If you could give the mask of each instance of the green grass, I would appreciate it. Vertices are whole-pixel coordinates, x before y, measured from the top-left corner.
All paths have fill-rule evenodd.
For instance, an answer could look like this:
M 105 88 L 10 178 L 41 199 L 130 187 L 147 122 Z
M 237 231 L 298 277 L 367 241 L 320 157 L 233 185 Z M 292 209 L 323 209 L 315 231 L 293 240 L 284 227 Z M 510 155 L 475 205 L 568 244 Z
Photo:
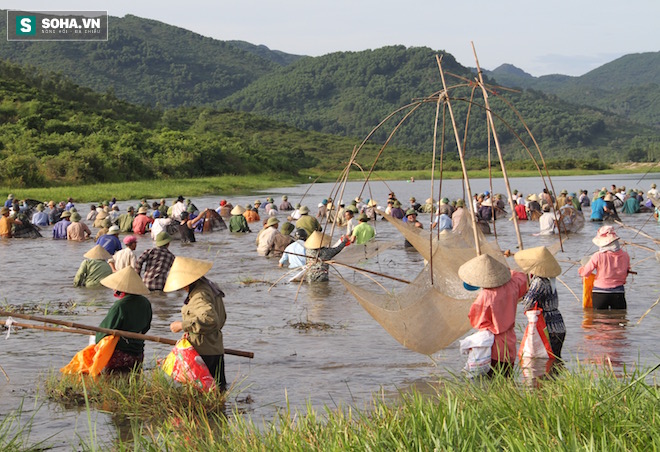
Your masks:
M 340 170 L 323 172 L 305 169 L 298 177 L 273 173 L 248 176 L 224 176 L 197 178 L 136 181 L 117 183 L 103 183 L 88 185 L 17 189 L 10 187 L 0 187 L 0 193 L 11 193 L 20 199 L 35 199 L 44 201 L 53 200 L 58 201 L 73 197 L 75 201 L 80 203 L 97 202 L 115 197 L 119 200 L 138 199 L 145 197 L 150 201 L 168 197 L 170 201 L 179 195 L 190 197 L 205 195 L 216 195 L 220 198 L 274 188 L 315 182 L 334 182 L 341 176 Z M 647 171 L 660 172 L 660 164 L 627 164 L 604 170 L 593 171 L 574 169 L 551 171 L 551 177 L 562 176 L 642 173 Z M 431 171 L 412 170 L 390 171 L 375 171 L 371 176 L 371 180 L 408 180 L 411 176 L 418 180 L 427 180 L 431 178 Z M 508 172 L 509 177 L 536 177 L 539 173 L 528 170 L 513 170 Z M 468 172 L 471 178 L 489 178 L 488 170 L 473 170 Z M 458 171 L 447 171 L 442 174 L 445 179 L 462 179 L 462 173 Z M 367 173 L 356 170 L 350 172 L 350 180 L 363 180 Z M 493 170 L 492 177 L 502 178 L 501 172 Z M 440 173 L 436 170 L 436 180 Z
M 94 394 L 96 390 L 118 401 L 115 405 L 104 405 L 107 410 L 117 407 L 132 418 L 133 441 L 113 441 L 112 449 L 153 451 L 162 450 L 254 450 L 258 451 L 431 450 L 543 451 L 570 450 L 660 450 L 660 387 L 651 378 L 660 365 L 643 373 L 636 371 L 631 374 L 616 375 L 610 370 L 579 366 L 573 371 L 562 370 L 551 378 L 539 379 L 532 384 L 521 384 L 519 378 L 469 381 L 458 378 L 442 379 L 430 388 L 431 394 L 422 394 L 416 391 L 402 392 L 397 399 L 380 395 L 366 408 L 342 407 L 317 410 L 311 407 L 295 412 L 288 407 L 280 411 L 272 421 L 256 422 L 237 412 L 226 419 L 218 405 L 209 407 L 208 396 L 195 391 L 188 394 L 173 393 L 165 382 L 157 382 L 150 390 L 142 384 L 150 379 L 133 377 L 126 382 L 136 388 L 112 385 L 113 389 L 105 390 L 94 387 L 107 385 L 109 380 L 86 381 L 90 404 L 100 403 Z M 151 404 L 160 414 L 145 421 L 135 408 Z M 60 394 L 49 391 L 50 399 L 67 398 L 67 391 Z

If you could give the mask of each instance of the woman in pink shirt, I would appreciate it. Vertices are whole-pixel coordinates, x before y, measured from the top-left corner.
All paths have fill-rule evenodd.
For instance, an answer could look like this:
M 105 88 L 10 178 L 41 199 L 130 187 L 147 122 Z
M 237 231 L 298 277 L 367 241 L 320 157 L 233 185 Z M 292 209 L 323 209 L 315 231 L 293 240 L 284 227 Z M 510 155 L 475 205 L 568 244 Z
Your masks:
M 504 264 L 487 254 L 483 254 L 468 261 L 459 268 L 458 275 L 468 285 L 482 289 L 478 296 L 471 306 L 468 316 L 472 326 L 478 330 L 486 329 L 494 333 L 494 341 L 491 351 L 491 376 L 495 371 L 510 376 L 515 361 L 516 353 L 516 345 L 515 322 L 517 302 L 527 291 L 527 279 L 524 273 L 512 271 Z
M 619 239 L 612 226 L 602 226 L 598 231 L 592 242 L 599 247 L 599 251 L 593 254 L 587 263 L 578 270 L 580 276 L 586 277 L 596 270 L 596 275 L 592 292 L 593 309 L 627 309 L 624 286 L 627 276 L 630 271 L 630 257 L 620 246 Z

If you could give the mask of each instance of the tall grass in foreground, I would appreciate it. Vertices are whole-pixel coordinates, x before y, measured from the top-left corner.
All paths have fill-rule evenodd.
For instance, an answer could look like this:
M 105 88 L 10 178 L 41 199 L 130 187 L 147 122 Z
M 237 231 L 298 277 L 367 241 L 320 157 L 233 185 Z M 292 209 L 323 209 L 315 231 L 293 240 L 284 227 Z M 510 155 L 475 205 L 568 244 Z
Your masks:
M 274 421 L 261 425 L 238 415 L 218 424 L 202 410 L 194 409 L 176 424 L 166 423 L 156 430 L 134 424 L 134 443 L 119 444 L 120 450 L 236 450 L 281 451 L 405 450 L 520 450 L 660 450 L 660 389 L 642 380 L 630 384 L 639 374 L 619 379 L 608 371 L 593 372 L 585 369 L 574 372 L 564 372 L 555 378 L 539 381 L 535 388 L 524 387 L 510 379 L 497 378 L 491 381 L 444 380 L 435 394 L 430 396 L 417 393 L 401 394 L 401 399 L 394 402 L 379 398 L 374 400 L 372 409 L 363 411 L 347 408 L 329 409 L 319 412 L 310 407 L 304 412 L 281 411 Z

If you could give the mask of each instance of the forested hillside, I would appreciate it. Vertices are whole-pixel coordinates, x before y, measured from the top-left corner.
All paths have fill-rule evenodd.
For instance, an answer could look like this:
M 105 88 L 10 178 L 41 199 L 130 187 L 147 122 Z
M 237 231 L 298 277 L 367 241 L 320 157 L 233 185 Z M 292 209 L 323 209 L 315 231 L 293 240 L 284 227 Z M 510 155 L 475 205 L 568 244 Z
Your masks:
M 301 169 L 316 166 L 341 170 L 357 140 L 303 131 L 245 113 L 201 107 L 171 109 L 164 112 L 127 103 L 107 94 L 97 94 L 86 88 L 81 88 L 60 77 L 6 63 L 0 64 L 0 184 L 15 187 L 25 187 L 177 177 L 191 177 L 228 174 L 258 174 L 272 172 L 294 175 Z M 375 155 L 375 147 L 370 148 L 371 155 Z
M 111 91 L 120 98 L 133 103 L 165 107 L 209 104 L 247 86 L 258 78 L 275 70 L 281 66 L 275 60 L 287 61 L 287 54 L 275 53 L 269 59 L 267 50 L 261 48 L 259 55 L 255 49 L 244 50 L 245 46 L 237 46 L 226 42 L 204 37 L 193 32 L 156 21 L 128 15 L 122 18 L 109 16 L 109 37 L 107 42 L 10 42 L 5 39 L 0 40 L 0 58 L 21 64 L 38 66 L 50 71 L 59 72 L 81 85 L 99 92 Z M 6 12 L 0 10 L 0 24 L 6 30 Z
M 515 67 L 504 64 L 488 74 L 504 86 L 537 90 L 556 95 L 563 100 L 577 104 L 590 106 L 611 112 L 636 122 L 660 128 L 660 56 L 659 52 L 626 55 L 589 72 L 581 77 L 573 77 L 558 75 L 549 75 L 536 78 Z
M 436 51 L 428 48 L 406 48 L 400 45 L 359 52 L 339 52 L 320 57 L 303 59 L 260 79 L 218 104 L 278 119 L 301 128 L 345 135 L 366 136 L 372 128 L 397 108 L 443 89 L 435 60 Z M 643 159 L 652 158 L 659 152 L 660 132 L 625 120 L 613 114 L 565 102 L 537 91 L 528 90 L 521 93 L 499 90 L 498 96 L 491 96 L 491 106 L 501 121 L 499 129 L 501 144 L 511 159 L 527 155 L 515 136 L 524 134 L 524 129 L 516 114 L 505 104 L 504 99 L 514 104 L 546 154 L 555 157 L 593 157 L 613 161 L 633 155 Z M 424 152 L 432 148 L 435 103 L 428 103 L 397 131 L 394 142 Z M 478 92 L 470 119 L 467 145 L 468 155 L 485 157 L 488 147 L 488 136 Z M 459 125 L 464 127 L 471 91 L 466 89 L 451 92 L 456 98 L 453 103 Z M 450 54 L 443 54 L 443 66 L 445 71 L 473 80 L 470 70 L 459 65 Z M 384 142 L 395 123 L 377 132 L 373 138 Z M 450 84 L 466 84 L 459 78 L 451 77 Z M 453 143 L 453 133 L 449 132 L 446 140 Z M 392 121 L 402 118 L 402 113 Z

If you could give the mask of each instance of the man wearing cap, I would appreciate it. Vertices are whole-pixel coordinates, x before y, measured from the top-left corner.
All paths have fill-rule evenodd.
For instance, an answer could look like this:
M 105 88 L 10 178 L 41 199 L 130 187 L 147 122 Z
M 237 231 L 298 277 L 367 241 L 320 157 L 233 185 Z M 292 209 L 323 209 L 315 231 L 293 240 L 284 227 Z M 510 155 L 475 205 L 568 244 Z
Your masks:
M 35 225 L 44 227 L 49 225 L 48 217 L 48 213 L 44 212 L 45 208 L 43 203 L 39 203 L 36 207 L 36 212 L 33 214 L 31 222 Z
M 81 221 L 81 215 L 77 212 L 71 213 L 71 224 L 66 228 L 67 234 L 67 240 L 79 241 L 83 241 L 91 237 L 91 231 L 87 225 Z
M 135 251 L 137 244 L 137 239 L 134 235 L 129 235 L 123 238 L 123 242 L 126 247 L 114 253 L 113 257 L 107 261 L 114 272 L 118 271 L 128 266 L 134 269 L 136 261 L 134 250 Z
M 50 225 L 53 225 L 60 221 L 60 216 L 62 212 L 59 208 L 55 203 L 55 202 L 51 200 L 48 204 L 49 209 L 48 210 L 47 215 L 48 213 L 48 220 Z
M 359 224 L 354 228 L 350 237 L 350 242 L 358 245 L 367 243 L 375 237 L 375 231 L 373 227 L 369 224 L 369 220 L 368 216 L 364 212 L 358 216 Z
M 292 204 L 288 201 L 288 197 L 287 195 L 283 195 L 282 197 L 282 201 L 279 206 L 279 211 L 289 211 L 293 210 L 293 208 Z
M 462 199 L 457 199 L 455 203 L 455 208 L 453 213 L 451 217 L 452 225 L 452 230 L 457 230 L 460 223 L 465 213 L 465 201 Z
M 307 232 L 303 229 L 296 229 L 294 235 L 295 241 L 288 245 L 285 249 L 279 261 L 278 266 L 281 267 L 289 263 L 288 268 L 296 268 L 306 266 L 306 257 L 305 259 L 306 250 L 304 246 L 305 242 L 308 237 Z
M 98 286 L 103 278 L 112 274 L 112 270 L 107 261 L 113 256 L 106 251 L 101 245 L 96 245 L 90 250 L 83 255 L 86 259 L 82 261 L 76 274 L 73 282 L 75 287 L 91 287 Z
M 257 240 L 257 253 L 261 256 L 265 256 L 268 254 L 273 243 L 276 235 L 280 234 L 278 230 L 279 220 L 275 217 L 270 217 L 267 221 L 264 228 L 260 231 Z
M 602 222 L 605 214 L 605 207 L 606 203 L 605 203 L 604 199 L 607 193 L 605 190 L 601 190 L 598 194 L 596 199 L 591 203 L 591 208 L 592 210 L 590 218 L 591 221 Z
M 307 232 L 309 236 L 315 231 L 321 231 L 321 227 L 317 219 L 309 215 L 309 210 L 307 206 L 303 206 L 299 208 L 300 217 L 295 223 L 296 228 L 302 228 Z
M 539 235 L 550 235 L 555 233 L 555 229 L 556 225 L 555 216 L 551 211 L 551 207 L 548 203 L 542 207 L 543 213 L 539 218 Z
M 257 206 L 253 207 L 251 206 L 253 205 L 247 204 L 244 211 L 243 215 L 248 223 L 253 223 L 258 222 L 261 220 L 256 207 Z
M 186 207 L 184 203 L 184 197 L 181 195 L 179 195 L 175 203 L 170 207 L 171 211 L 168 210 L 169 216 L 177 220 L 180 220 L 180 216 L 183 211 L 186 211 Z
M 345 233 L 346 237 L 350 237 L 352 234 L 353 230 L 358 224 L 357 220 L 354 218 L 354 214 L 352 210 L 346 210 L 344 214 L 345 219 L 344 223 L 346 227 L 346 231 Z
M 330 238 L 319 231 L 314 231 L 305 242 L 306 254 L 307 270 L 305 275 L 308 283 L 329 281 L 329 264 L 325 262 L 330 260 L 350 243 L 350 238 L 343 236 L 338 246 L 329 248 Z
M 96 218 L 98 214 L 98 212 L 96 207 L 97 206 L 93 204 L 91 205 L 90 206 L 90 210 L 87 215 L 86 217 L 86 221 L 90 221 L 93 223 Z
M 100 284 L 113 290 L 117 299 L 99 326 L 103 328 L 144 334 L 149 331 L 152 319 L 152 310 L 150 302 L 145 296 L 150 292 L 132 267 L 124 267 L 123 269 L 103 279 Z M 107 372 L 127 372 L 138 369 L 142 364 L 144 357 L 144 339 L 120 338 L 108 363 L 103 370 Z M 98 343 L 108 334 L 104 333 L 97 333 L 96 342 Z
M 591 240 L 599 248 L 578 271 L 580 276 L 587 277 L 596 270 L 596 274 L 592 291 L 592 305 L 594 309 L 627 309 L 624 286 L 628 275 L 631 271 L 629 254 L 621 248 L 618 236 L 612 226 L 604 226 L 598 229 L 596 236 Z
M 588 194 L 588 190 L 582 190 L 578 200 L 582 208 L 586 207 L 590 207 L 591 203 L 591 201 L 589 198 Z
M 165 293 L 185 289 L 188 293 L 181 310 L 182 316 L 182 321 L 175 321 L 170 324 L 171 331 L 177 333 L 182 331 L 188 334 L 188 340 L 199 354 L 217 383 L 221 391 L 225 391 L 227 385 L 224 366 L 224 350 L 222 329 L 226 321 L 226 313 L 223 301 L 224 294 L 216 284 L 204 276 L 212 266 L 212 262 L 178 256 L 175 260 L 164 287 Z
M 3 206 L 0 210 L 0 237 L 11 238 L 12 236 L 12 224 L 22 224 L 22 222 L 9 216 L 9 207 Z
M 142 277 L 144 284 L 152 291 L 159 290 L 163 290 L 168 273 L 174 261 L 175 257 L 168 248 L 171 241 L 171 237 L 167 232 L 163 231 L 156 236 L 156 247 L 144 251 L 137 260 L 135 264 L 135 269 Z M 145 267 L 144 274 L 142 272 L 142 267 Z
M 146 206 L 142 206 L 138 209 L 138 213 L 135 217 L 132 222 L 132 230 L 135 234 L 144 235 L 149 229 L 154 220 L 147 215 L 148 209 Z
M 245 210 L 242 206 L 238 205 L 233 207 L 231 211 L 231 217 L 229 223 L 229 231 L 236 233 L 244 233 L 251 232 L 247 222 L 247 220 L 243 214 L 245 213 Z
M 391 216 L 400 220 L 402 220 L 405 216 L 405 211 L 402 209 L 400 201 L 396 200 L 395 200 L 393 204 L 393 206 L 390 212 Z
M 13 194 L 9 194 L 7 199 L 4 204 L 4 207 L 11 208 L 13 204 L 14 199 L 14 195 Z
M 640 212 L 640 204 L 633 190 L 631 189 L 628 194 L 629 195 L 625 201 L 622 210 L 623 213 L 630 214 L 635 214 Z
M 233 208 L 233 204 L 229 203 L 224 199 L 223 199 L 219 202 L 219 206 L 216 210 L 217 213 L 224 219 L 229 218 L 231 215 L 231 211 Z
M 378 202 L 374 199 L 370 199 L 367 204 L 367 206 L 364 210 L 364 212 L 369 220 L 375 221 L 377 220 L 377 216 Z
M 60 215 L 61 220 L 57 222 L 53 228 L 53 239 L 67 239 L 67 228 L 71 225 L 71 221 L 69 220 L 71 213 L 67 211 L 63 211 Z
M 516 355 L 516 343 L 515 322 L 517 302 L 527 291 L 527 279 L 524 273 L 516 271 L 510 271 L 508 267 L 488 254 L 482 254 L 469 260 L 459 267 L 458 276 L 471 288 L 483 288 L 471 306 L 468 317 L 473 328 L 480 330 L 486 329 L 494 334 L 494 341 L 491 351 L 491 369 L 489 376 L 498 371 L 507 376 L 511 374 Z
M 421 212 L 422 208 L 422 206 L 421 204 L 417 202 L 415 197 L 411 197 L 409 201 L 410 201 L 410 208 L 411 208 L 418 212 Z
M 450 203 L 448 198 L 445 197 L 440 200 L 440 205 L 438 211 L 439 214 L 445 214 L 450 217 L 453 215 L 453 210 L 454 210 Z
M 406 212 L 406 223 L 419 229 L 423 229 L 422 223 L 418 221 L 417 216 L 418 214 L 416 210 L 410 207 Z M 406 239 L 404 239 L 404 247 L 409 248 L 414 246 Z
M 655 183 L 652 183 L 651 186 L 650 190 L 647 193 L 647 198 L 657 199 L 659 194 L 659 193 L 656 187 L 657 187 Z
M 559 195 L 556 200 L 556 204 L 557 210 L 565 205 L 566 205 L 568 192 L 566 189 L 562 189 L 560 193 L 560 197 Z
M 118 237 L 119 232 L 119 226 L 113 225 L 108 229 L 108 233 L 103 235 L 97 239 L 96 244 L 102 246 L 111 256 L 122 249 L 122 244 Z
M 120 215 L 117 219 L 117 223 L 120 228 L 120 232 L 128 233 L 133 232 L 132 228 L 134 217 L 134 206 L 129 206 L 126 213 Z
M 192 243 L 196 242 L 194 231 L 198 224 L 205 219 L 205 215 L 208 210 L 208 208 L 203 211 L 195 218 L 191 220 L 189 212 L 182 212 L 180 217 L 180 221 L 178 226 L 182 244 L 183 243 Z
M 266 256 L 272 256 L 277 258 L 281 257 L 284 251 L 295 240 L 290 235 L 296 227 L 289 222 L 286 222 L 281 225 L 280 232 L 276 234 L 271 245 L 267 251 Z

